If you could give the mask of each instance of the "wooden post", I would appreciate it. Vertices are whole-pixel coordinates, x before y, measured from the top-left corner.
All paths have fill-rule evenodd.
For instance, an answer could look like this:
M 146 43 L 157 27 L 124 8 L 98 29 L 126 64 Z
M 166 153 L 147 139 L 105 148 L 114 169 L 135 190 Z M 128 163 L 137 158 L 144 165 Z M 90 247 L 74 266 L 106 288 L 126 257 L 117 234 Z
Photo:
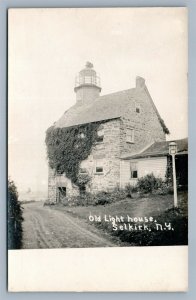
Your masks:
M 175 159 L 175 154 L 172 154 L 172 159 L 173 175 L 173 182 L 174 198 L 174 207 L 176 208 L 178 207 L 177 194 L 177 187 L 176 178 L 176 174 Z

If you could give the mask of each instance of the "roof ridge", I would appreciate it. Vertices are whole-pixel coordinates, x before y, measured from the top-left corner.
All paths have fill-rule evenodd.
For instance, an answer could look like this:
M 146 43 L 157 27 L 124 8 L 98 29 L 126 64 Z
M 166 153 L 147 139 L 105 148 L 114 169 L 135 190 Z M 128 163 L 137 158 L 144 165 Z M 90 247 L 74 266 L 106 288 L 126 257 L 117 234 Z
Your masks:
M 96 98 L 95 101 L 96 101 L 101 98 L 104 97 L 110 96 L 115 94 L 126 93 L 127 91 L 131 91 L 132 89 L 132 91 L 136 89 L 135 88 L 132 88 L 123 90 L 115 92 L 114 92 L 107 94 L 102 95 Z

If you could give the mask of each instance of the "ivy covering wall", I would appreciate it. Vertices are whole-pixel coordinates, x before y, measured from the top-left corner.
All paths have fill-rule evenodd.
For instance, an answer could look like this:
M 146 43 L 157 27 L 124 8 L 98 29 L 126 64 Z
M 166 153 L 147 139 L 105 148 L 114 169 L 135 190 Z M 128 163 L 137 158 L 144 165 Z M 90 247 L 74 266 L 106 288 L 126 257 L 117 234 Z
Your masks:
M 48 129 L 46 133 L 46 138 L 45 140 L 47 148 L 47 154 L 49 162 L 49 166 L 53 169 L 59 174 L 65 173 L 66 177 L 70 179 L 73 183 L 80 187 L 81 181 L 79 177 L 79 170 L 81 162 L 86 159 L 90 154 L 92 150 L 93 145 L 97 139 L 97 130 L 101 122 L 94 122 L 96 123 L 91 123 L 79 125 L 73 127 L 65 128 L 56 128 L 53 126 Z
M 163 129 L 163 132 L 166 134 L 170 134 L 170 132 L 166 125 L 165 124 L 164 120 L 160 117 L 158 117 L 160 123 Z

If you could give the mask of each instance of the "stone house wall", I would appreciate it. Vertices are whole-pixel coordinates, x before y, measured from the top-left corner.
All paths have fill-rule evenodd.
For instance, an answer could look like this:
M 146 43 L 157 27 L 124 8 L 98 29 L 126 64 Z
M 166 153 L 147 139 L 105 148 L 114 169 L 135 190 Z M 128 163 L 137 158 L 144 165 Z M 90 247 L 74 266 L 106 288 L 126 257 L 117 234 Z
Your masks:
M 159 120 L 151 101 L 149 97 L 145 91 L 145 89 L 139 89 L 139 91 L 136 89 L 134 104 L 130 104 L 125 115 L 121 120 L 120 135 L 120 146 L 121 154 L 125 154 L 127 153 L 131 154 L 135 154 L 142 150 L 149 145 L 156 141 L 165 141 L 166 139 L 165 134 Z M 126 142 L 126 135 L 127 129 L 134 129 L 134 142 Z M 140 112 L 135 112 L 139 107 Z
M 104 131 L 104 138 L 103 142 L 96 143 L 93 147 L 91 153 L 88 158 L 81 163 L 81 168 L 85 168 L 91 177 L 91 181 L 86 186 L 86 191 L 95 193 L 99 191 L 106 191 L 111 190 L 117 186 L 120 186 L 121 179 L 121 155 L 128 153 L 131 154 L 135 154 L 142 150 L 149 145 L 156 141 L 165 141 L 165 134 L 157 116 L 156 109 L 145 86 L 138 83 L 137 87 L 135 90 L 134 101 L 130 98 L 130 104 L 127 108 L 126 112 L 123 117 L 106 121 L 104 121 L 101 125 Z M 79 195 L 79 188 L 71 183 L 71 181 L 64 176 L 55 176 L 53 170 L 49 170 L 49 189 L 48 196 L 50 201 L 56 201 L 58 197 L 58 186 L 65 186 L 67 195 Z M 127 142 L 127 129 L 134 129 L 134 142 Z M 103 173 L 97 173 L 96 171 L 96 165 L 103 166 Z M 139 108 L 139 113 L 135 110 Z
M 99 191 L 106 191 L 111 190 L 120 184 L 120 159 L 119 161 L 120 153 L 120 119 L 114 119 L 103 123 L 102 126 L 104 130 L 104 140 L 100 143 L 96 143 L 93 147 L 91 155 L 87 159 L 81 163 L 81 167 L 87 169 L 92 179 L 90 183 L 87 186 L 88 191 L 95 193 Z M 96 173 L 96 166 L 103 166 L 103 173 Z
M 86 186 L 86 191 L 90 192 L 95 193 L 99 191 L 106 191 L 111 190 L 120 184 L 120 123 L 120 119 L 115 119 L 102 123 L 101 125 L 104 131 L 104 138 L 103 142 L 96 143 L 93 147 L 91 153 L 88 158 L 81 163 L 81 168 L 85 168 L 90 176 L 91 180 Z M 54 202 L 58 201 L 58 187 L 66 187 L 66 192 L 67 196 L 78 195 L 80 193 L 79 189 L 76 185 L 72 184 L 70 180 L 64 175 L 55 175 L 55 171 L 50 168 L 49 170 L 48 191 L 48 197 L 50 202 Z M 103 166 L 103 173 L 96 173 L 96 166 Z
M 51 204 L 51 202 L 56 202 L 56 178 L 55 171 L 49 167 L 48 174 L 48 200 Z

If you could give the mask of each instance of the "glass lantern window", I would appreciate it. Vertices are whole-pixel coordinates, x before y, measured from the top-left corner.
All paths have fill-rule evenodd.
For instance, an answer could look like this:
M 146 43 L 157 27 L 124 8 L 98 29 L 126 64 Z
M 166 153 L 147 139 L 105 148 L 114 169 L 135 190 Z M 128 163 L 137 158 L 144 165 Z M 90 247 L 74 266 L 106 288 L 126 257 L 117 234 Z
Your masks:
M 90 76 L 85 76 L 85 83 L 87 83 L 91 84 L 92 82 L 92 77 Z

